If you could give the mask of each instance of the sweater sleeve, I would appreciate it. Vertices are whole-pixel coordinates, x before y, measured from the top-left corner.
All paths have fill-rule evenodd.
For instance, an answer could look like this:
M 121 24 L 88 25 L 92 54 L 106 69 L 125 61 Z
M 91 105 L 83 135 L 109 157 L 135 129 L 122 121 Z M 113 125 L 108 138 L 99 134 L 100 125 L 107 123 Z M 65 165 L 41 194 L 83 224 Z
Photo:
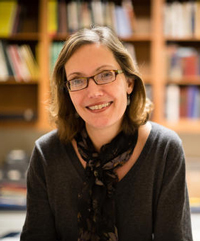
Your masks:
M 30 165 L 28 169 L 27 178 L 27 212 L 24 226 L 21 235 L 20 241 L 56 241 L 56 234 L 54 222 L 54 217 L 50 207 L 48 199 L 48 195 L 45 178 L 45 162 L 44 157 L 41 150 L 36 145 L 35 147 L 30 161 Z
M 181 141 L 177 139 L 170 141 L 166 144 L 165 151 L 163 157 L 165 160 L 165 165 L 163 169 L 163 178 L 157 202 L 155 214 L 154 235 L 154 241 L 192 241 L 190 211 L 188 194 L 186 182 L 185 167 L 185 159 Z

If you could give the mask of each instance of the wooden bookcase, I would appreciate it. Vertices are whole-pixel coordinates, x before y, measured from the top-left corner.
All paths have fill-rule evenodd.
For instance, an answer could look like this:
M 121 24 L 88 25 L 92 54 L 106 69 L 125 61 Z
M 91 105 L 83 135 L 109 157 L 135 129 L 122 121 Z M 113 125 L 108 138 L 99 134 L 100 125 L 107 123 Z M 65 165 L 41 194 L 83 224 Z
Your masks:
M 181 119 L 177 122 L 169 122 L 165 117 L 165 93 L 167 84 L 173 83 L 165 74 L 166 62 L 165 51 L 166 47 L 170 42 L 177 43 L 184 42 L 184 45 L 192 45 L 196 46 L 200 43 L 200 38 L 173 38 L 164 36 L 163 29 L 163 12 L 164 0 L 132 0 L 137 20 L 137 30 L 130 38 L 122 38 L 123 42 L 128 42 L 134 45 L 139 66 L 145 83 L 152 86 L 152 97 L 155 107 L 153 115 L 153 121 L 157 122 L 173 129 L 179 132 L 200 133 L 200 119 Z M 18 121 L 14 120 L 0 121 L 0 125 L 6 128 L 15 127 L 23 127 L 34 128 L 42 130 L 47 130 L 51 129 L 48 120 L 48 115 L 45 104 L 48 99 L 49 91 L 50 67 L 50 47 L 53 42 L 65 40 L 69 35 L 68 33 L 62 33 L 51 36 L 48 32 L 48 0 L 32 0 L 31 2 L 37 5 L 37 11 L 33 19 L 35 21 L 29 21 L 24 31 L 15 35 L 12 35 L 5 38 L 0 37 L 8 42 L 17 42 L 15 43 L 25 42 L 38 45 L 38 62 L 40 70 L 40 74 L 38 79 L 25 83 L 16 83 L 11 80 L 4 82 L 0 82 L 0 112 L 5 109 L 14 111 L 21 108 L 25 108 L 30 105 L 33 110 L 37 113 L 35 121 Z M 191 85 L 190 78 L 175 84 L 182 85 Z M 199 78 L 192 80 L 192 84 L 200 86 Z M 28 5 L 27 1 L 23 0 L 24 5 Z

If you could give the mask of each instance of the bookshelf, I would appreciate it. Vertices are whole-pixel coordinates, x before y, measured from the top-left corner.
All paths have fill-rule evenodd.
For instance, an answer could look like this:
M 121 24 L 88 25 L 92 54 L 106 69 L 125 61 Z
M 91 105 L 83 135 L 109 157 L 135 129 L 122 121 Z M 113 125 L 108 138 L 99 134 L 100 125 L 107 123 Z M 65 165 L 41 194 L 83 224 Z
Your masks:
M 123 42 L 128 43 L 134 46 L 137 61 L 145 83 L 147 86 L 151 86 L 152 93 L 151 94 L 155 107 L 153 115 L 153 120 L 179 132 L 200 133 L 200 116 L 196 118 L 180 117 L 175 121 L 168 120 L 166 114 L 166 94 L 167 86 L 174 85 L 181 89 L 182 87 L 195 86 L 200 90 L 200 73 L 190 76 L 182 76 L 176 81 L 167 74 L 167 59 L 166 54 L 168 45 L 175 44 L 180 47 L 186 47 L 194 48 L 199 54 L 199 48 L 200 36 L 197 31 L 197 27 L 188 35 L 186 34 L 178 35 L 166 33 L 166 25 L 165 20 L 167 13 L 163 14 L 164 8 L 168 2 L 163 0 L 132 0 L 135 16 L 134 21 L 135 27 L 134 32 L 128 36 L 119 36 Z M 48 116 L 45 105 L 48 98 L 49 90 L 49 81 L 51 72 L 50 68 L 51 54 L 50 50 L 53 45 L 57 43 L 62 43 L 71 33 L 69 29 L 65 30 L 57 25 L 55 21 L 61 13 L 51 13 L 59 3 L 55 0 L 32 0 L 30 5 L 24 0 L 20 0 L 21 5 L 26 9 L 33 9 L 30 18 L 20 31 L 5 36 L 0 34 L 0 40 L 12 44 L 14 43 L 19 45 L 28 44 L 31 48 L 37 60 L 39 68 L 39 77 L 30 81 L 16 82 L 12 76 L 6 81 L 0 81 L 0 114 L 4 109 L 10 111 L 12 115 L 18 109 L 28 110 L 30 109 L 35 113 L 34 118 L 28 120 L 24 119 L 18 120 L 11 118 L 6 120 L 0 120 L 0 125 L 4 127 L 24 127 L 48 130 L 51 128 L 48 122 Z M 70 1 L 59 1 L 66 6 Z M 122 1 L 113 1 L 118 7 Z M 18 96 L 18 99 L 11 99 L 11 96 Z M 24 93 L 31 93 L 27 97 Z M 48 7 L 51 1 L 51 8 Z M 65 8 L 66 14 L 67 18 L 67 11 Z M 26 18 L 25 14 L 22 18 Z
M 200 52 L 199 44 L 200 42 L 200 1 L 190 1 L 168 2 L 164 2 L 163 35 L 163 40 L 166 53 L 164 69 L 165 73 L 164 82 L 166 90 L 170 85 L 175 87 L 178 96 L 174 99 L 177 106 L 176 112 L 180 115 L 178 119 L 173 121 L 169 121 L 166 112 L 162 123 L 165 125 L 179 132 L 192 133 L 200 133 L 200 68 L 199 70 Z M 165 95 L 166 106 L 168 101 Z M 172 23 L 173 20 L 173 27 Z

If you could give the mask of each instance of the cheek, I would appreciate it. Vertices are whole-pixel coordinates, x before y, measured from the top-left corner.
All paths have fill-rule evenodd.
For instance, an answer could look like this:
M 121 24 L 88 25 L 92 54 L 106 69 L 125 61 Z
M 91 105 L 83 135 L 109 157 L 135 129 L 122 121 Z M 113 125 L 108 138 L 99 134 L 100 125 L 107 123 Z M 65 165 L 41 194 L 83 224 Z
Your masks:
M 75 93 L 71 93 L 70 96 L 72 102 L 76 110 L 78 111 L 79 107 L 81 103 L 81 99 L 80 96 L 79 96 Z
M 119 99 L 120 103 L 120 107 L 118 108 L 120 108 L 122 112 L 126 112 L 125 111 L 127 107 L 127 94 L 125 93 L 124 92 L 121 96 L 120 101 Z

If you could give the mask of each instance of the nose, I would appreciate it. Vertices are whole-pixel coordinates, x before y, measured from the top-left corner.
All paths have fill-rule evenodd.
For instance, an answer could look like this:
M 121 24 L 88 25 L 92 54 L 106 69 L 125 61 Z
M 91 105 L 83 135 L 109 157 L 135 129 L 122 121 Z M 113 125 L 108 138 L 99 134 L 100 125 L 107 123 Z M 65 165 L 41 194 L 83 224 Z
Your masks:
M 92 98 L 98 97 L 103 95 L 102 85 L 101 87 L 101 85 L 97 85 L 94 80 L 95 79 L 91 78 L 88 80 L 88 86 L 87 88 L 89 97 Z

